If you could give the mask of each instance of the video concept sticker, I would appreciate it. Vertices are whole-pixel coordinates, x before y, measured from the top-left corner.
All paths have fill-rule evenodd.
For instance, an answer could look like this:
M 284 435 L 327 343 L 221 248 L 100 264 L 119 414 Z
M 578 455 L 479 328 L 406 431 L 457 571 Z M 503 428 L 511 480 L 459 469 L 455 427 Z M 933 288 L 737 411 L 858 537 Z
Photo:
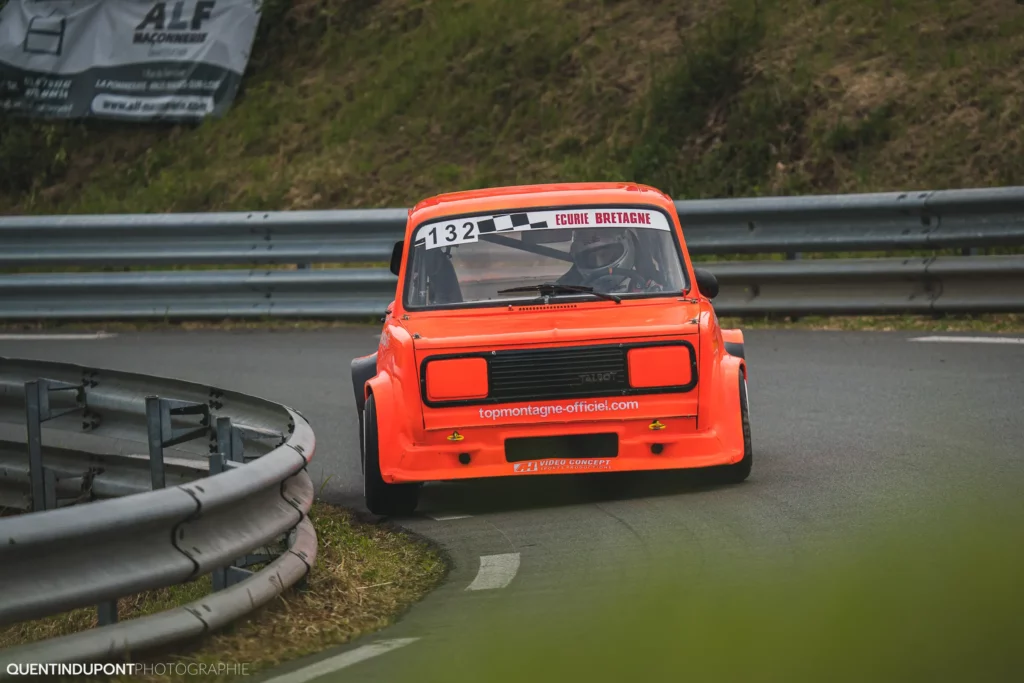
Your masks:
M 584 458 L 582 459 L 550 459 L 519 462 L 513 464 L 512 471 L 518 474 L 538 474 L 548 472 L 573 471 L 611 470 L 611 459 L 590 459 Z

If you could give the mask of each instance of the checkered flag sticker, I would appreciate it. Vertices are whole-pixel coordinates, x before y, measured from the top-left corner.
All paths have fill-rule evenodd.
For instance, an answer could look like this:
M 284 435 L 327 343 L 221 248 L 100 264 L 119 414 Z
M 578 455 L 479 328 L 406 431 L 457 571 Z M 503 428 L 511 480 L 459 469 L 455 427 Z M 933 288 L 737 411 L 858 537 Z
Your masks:
M 532 223 L 528 212 L 496 215 L 491 218 L 485 219 L 478 222 L 478 228 L 479 234 L 543 228 L 547 228 L 549 223 L 545 220 L 537 220 Z

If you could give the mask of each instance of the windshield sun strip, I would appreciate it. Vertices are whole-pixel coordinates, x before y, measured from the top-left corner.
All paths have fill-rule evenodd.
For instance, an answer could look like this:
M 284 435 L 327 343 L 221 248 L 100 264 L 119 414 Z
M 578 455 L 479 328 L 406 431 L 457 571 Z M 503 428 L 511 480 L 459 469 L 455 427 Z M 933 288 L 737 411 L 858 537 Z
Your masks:
M 528 211 L 577 211 L 599 209 L 629 209 L 653 211 L 662 214 L 668 223 L 669 229 L 664 231 L 670 234 L 679 262 L 683 285 L 682 289 L 669 292 L 617 293 L 621 298 L 631 300 L 635 299 L 685 295 L 692 287 L 686 265 L 685 254 L 674 222 L 666 210 L 661 207 L 645 203 L 637 204 L 607 204 L 564 205 L 537 207 L 529 207 Z M 402 295 L 403 307 L 410 311 L 446 310 L 462 308 L 479 308 L 508 305 L 509 299 L 441 304 L 411 305 L 408 300 L 412 276 L 414 252 L 417 245 L 425 245 L 424 240 L 416 240 L 403 256 L 405 263 L 405 278 L 402 284 Z M 522 207 L 448 215 L 438 218 L 427 219 L 417 224 L 408 234 L 414 238 L 426 224 L 448 221 L 455 221 L 466 218 L 521 211 Z M 523 248 L 523 243 L 515 240 L 507 240 L 514 243 L 507 246 L 534 253 L 533 249 Z M 505 236 L 488 234 L 487 236 Z

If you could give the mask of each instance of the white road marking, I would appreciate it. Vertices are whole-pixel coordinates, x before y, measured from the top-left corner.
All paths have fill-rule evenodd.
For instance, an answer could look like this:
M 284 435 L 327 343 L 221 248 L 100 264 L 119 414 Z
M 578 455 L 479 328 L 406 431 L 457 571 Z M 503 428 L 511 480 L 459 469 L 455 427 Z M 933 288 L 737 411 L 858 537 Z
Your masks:
M 20 333 L 0 334 L 0 341 L 40 341 L 49 340 L 62 341 L 85 340 L 94 340 L 112 338 L 118 335 L 114 333 L 98 332 L 96 333 L 67 333 L 63 334 L 59 333 L 52 334 L 36 333 Z
M 1024 338 L 1004 337 L 970 337 L 948 336 L 930 336 L 914 338 L 908 340 L 914 342 L 934 342 L 957 343 L 976 343 L 999 344 L 1024 344 Z
M 514 578 L 519 567 L 520 553 L 508 553 L 506 554 L 489 555 L 480 557 L 480 567 L 474 580 L 465 590 L 486 590 L 506 587 Z
M 304 683 L 373 657 L 404 646 L 418 640 L 418 638 L 404 638 L 400 639 L 383 640 L 363 646 L 336 656 L 325 659 L 303 668 L 271 679 L 264 683 Z
M 463 514 L 445 515 L 440 515 L 436 516 L 428 513 L 427 516 L 436 521 L 449 521 L 468 518 L 472 517 L 472 515 Z

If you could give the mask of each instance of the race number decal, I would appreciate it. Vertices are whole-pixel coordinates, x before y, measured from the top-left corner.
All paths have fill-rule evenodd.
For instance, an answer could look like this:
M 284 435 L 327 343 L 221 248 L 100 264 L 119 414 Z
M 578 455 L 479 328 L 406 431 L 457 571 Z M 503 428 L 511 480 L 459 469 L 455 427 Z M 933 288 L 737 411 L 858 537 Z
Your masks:
M 671 227 L 665 215 L 659 211 L 644 209 L 611 207 L 599 209 L 577 209 L 570 207 L 563 209 L 521 212 L 476 216 L 458 219 L 444 219 L 423 225 L 417 231 L 414 244 L 424 244 L 427 249 L 452 246 L 478 241 L 480 235 L 541 229 L 556 230 L 583 230 L 590 228 L 626 227 L 670 231 Z
M 439 247 L 450 246 L 471 242 L 476 242 L 478 238 L 478 224 L 472 220 L 465 219 L 457 221 L 433 223 L 421 229 L 421 238 L 425 240 L 426 248 L 431 249 Z

